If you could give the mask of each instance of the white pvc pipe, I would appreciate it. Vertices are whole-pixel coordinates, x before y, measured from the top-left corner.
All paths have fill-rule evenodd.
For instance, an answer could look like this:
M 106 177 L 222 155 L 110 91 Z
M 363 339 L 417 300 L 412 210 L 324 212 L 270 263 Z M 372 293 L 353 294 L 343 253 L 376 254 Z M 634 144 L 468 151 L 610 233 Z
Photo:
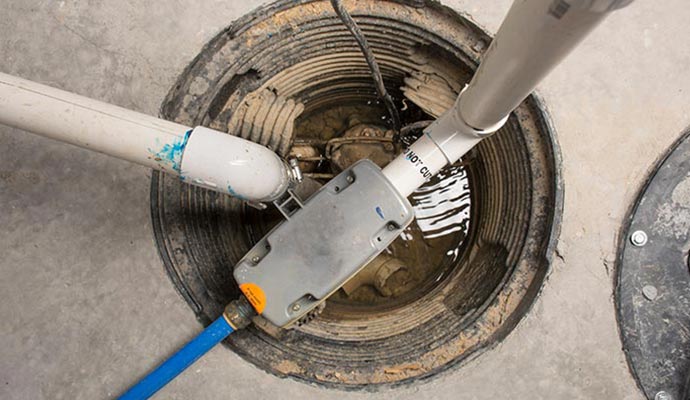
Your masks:
M 595 28 L 609 15 L 610 7 L 618 7 L 628 3 L 620 0 L 528 0 L 514 2 L 487 51 L 464 96 L 458 105 L 460 113 L 467 124 L 478 129 L 485 129 L 496 124 L 516 108 L 534 89 L 541 80 L 559 63 Z
M 423 184 L 445 166 L 448 162 L 440 148 L 433 142 L 429 136 L 426 134 L 417 140 L 407 149 L 400 155 L 390 162 L 382 171 L 385 177 L 389 180 L 402 196 L 406 197 Z
M 484 130 L 476 130 L 465 123 L 459 114 L 457 106 L 468 87 L 461 92 L 454 105 L 424 130 L 424 134 L 383 169 L 383 173 L 403 196 L 408 196 L 414 191 L 442 169 L 445 165 L 454 163 L 485 137 L 490 135 L 501 127 L 506 121 L 507 117 L 494 126 Z
M 454 163 L 475 145 L 501 128 L 511 113 L 532 91 L 537 84 L 591 32 L 604 18 L 611 11 L 629 4 L 632 0 L 516 0 L 502 24 L 471 81 L 460 94 L 454 105 L 424 131 L 425 135 L 383 169 L 383 173 L 403 195 L 407 196 L 446 165 Z
M 192 184 L 223 192 L 244 200 L 256 202 L 269 201 L 280 197 L 287 189 L 290 179 L 289 174 L 284 162 L 272 151 L 256 143 L 237 137 L 199 126 L 193 130 L 183 154 L 181 166 L 181 179 Z
M 191 128 L 61 90 L 5 74 L 0 73 L 0 123 L 12 126 L 38 134 L 167 172 L 178 172 L 180 163 L 181 148 Z
M 192 128 L 9 75 L 0 72 L 0 123 L 8 125 L 173 174 L 180 175 L 184 181 L 255 202 L 269 201 L 278 197 L 286 190 L 289 183 L 289 174 L 286 166 L 277 155 L 265 147 L 225 133 L 201 127 Z

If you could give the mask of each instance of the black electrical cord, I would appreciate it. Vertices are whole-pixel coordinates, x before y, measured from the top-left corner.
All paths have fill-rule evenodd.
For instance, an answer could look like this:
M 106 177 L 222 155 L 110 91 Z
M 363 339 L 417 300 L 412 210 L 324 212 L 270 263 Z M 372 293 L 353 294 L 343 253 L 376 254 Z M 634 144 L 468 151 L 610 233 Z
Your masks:
M 340 0 L 331 0 L 331 3 L 336 13 L 354 37 L 366 60 L 372 75 L 378 95 L 382 99 L 387 110 L 392 120 L 394 129 L 397 133 L 401 127 L 401 120 L 392 98 L 386 90 L 380 70 L 373 53 L 369 47 L 368 43 L 362 32 L 357 25 L 351 16 L 344 8 Z
M 400 132 L 401 136 L 407 135 L 408 134 L 414 131 L 426 128 L 428 126 L 434 121 L 432 120 L 424 120 L 420 121 L 417 121 L 413 123 L 407 125 L 401 128 Z
M 395 143 L 400 143 L 406 148 L 412 145 L 416 140 L 420 138 L 422 134 L 422 130 L 428 126 L 434 121 L 430 120 L 422 120 L 404 126 L 400 129 L 399 134 L 394 137 Z

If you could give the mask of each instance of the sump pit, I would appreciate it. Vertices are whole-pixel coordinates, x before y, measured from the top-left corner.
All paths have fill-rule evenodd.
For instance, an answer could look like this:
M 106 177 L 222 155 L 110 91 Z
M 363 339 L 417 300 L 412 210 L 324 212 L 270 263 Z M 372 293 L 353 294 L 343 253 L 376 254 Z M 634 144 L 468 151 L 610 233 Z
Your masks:
M 337 293 L 319 317 L 298 329 L 283 331 L 254 326 L 227 339 L 226 344 L 248 361 L 273 374 L 341 388 L 399 384 L 430 377 L 497 343 L 513 329 L 534 301 L 547 272 L 561 206 L 557 153 L 545 112 L 533 95 L 521 104 L 503 129 L 410 197 L 416 205 L 417 221 L 359 282 Z M 382 164 L 396 151 L 363 56 L 327 1 L 279 2 L 265 6 L 238 20 L 212 40 L 184 72 L 162 106 L 163 117 L 193 126 L 200 124 L 233 133 L 268 146 L 283 155 L 298 154 L 309 177 L 301 189 L 306 195 L 351 161 L 364 156 Z M 405 124 L 435 117 L 449 107 L 470 77 L 490 39 L 481 29 L 451 10 L 431 1 L 349 1 L 343 2 L 363 30 L 379 62 L 386 86 L 398 105 Z M 220 314 L 227 303 L 239 295 L 231 269 L 244 254 L 278 219 L 274 213 L 257 211 L 235 199 L 181 183 L 169 176 L 153 173 L 151 203 L 156 240 L 168 275 L 202 322 L 207 323 Z

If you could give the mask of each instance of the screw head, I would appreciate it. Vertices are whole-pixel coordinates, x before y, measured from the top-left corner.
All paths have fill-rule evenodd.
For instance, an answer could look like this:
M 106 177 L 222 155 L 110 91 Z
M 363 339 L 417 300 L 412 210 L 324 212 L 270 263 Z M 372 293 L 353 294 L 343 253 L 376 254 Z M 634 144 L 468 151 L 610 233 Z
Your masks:
M 641 247 L 645 245 L 646 244 L 648 240 L 648 236 L 645 232 L 641 230 L 636 230 L 638 231 L 633 232 L 630 237 L 630 240 L 633 245 L 637 247 Z
M 251 263 L 258 264 L 260 260 L 260 257 L 258 256 L 253 256 L 255 257 L 252 257 L 251 261 L 253 262 Z
M 654 398 L 656 400 L 672 400 L 672 396 L 668 393 L 664 391 L 661 391 L 657 392 Z
M 346 178 L 347 182 L 349 183 L 353 183 L 354 181 L 354 177 L 350 175 L 349 174 Z
M 387 229 L 390 231 L 394 231 L 396 230 L 396 226 L 394 224 L 390 223 L 387 225 Z
M 292 311 L 296 312 L 300 310 L 301 308 L 300 304 L 294 304 L 292 307 Z
M 658 291 L 656 287 L 651 285 L 645 285 L 642 289 L 643 296 L 648 300 L 652 301 L 655 300 L 658 295 Z
M 472 45 L 472 49 L 478 52 L 480 52 L 486 48 L 486 44 L 483 40 L 479 40 L 479 41 Z

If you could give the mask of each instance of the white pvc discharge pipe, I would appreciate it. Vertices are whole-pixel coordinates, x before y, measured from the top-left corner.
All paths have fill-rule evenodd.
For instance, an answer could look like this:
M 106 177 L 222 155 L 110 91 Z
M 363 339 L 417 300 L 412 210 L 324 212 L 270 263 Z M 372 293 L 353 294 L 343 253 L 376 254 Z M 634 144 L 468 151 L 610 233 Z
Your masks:
M 0 73 L 0 122 L 12 126 L 178 175 L 185 181 L 254 202 L 274 200 L 285 192 L 290 182 L 291 171 L 278 156 L 261 145 L 203 127 L 191 128 L 8 75 Z M 531 0 L 514 2 L 469 85 L 461 93 L 454 106 L 426 129 L 423 136 L 382 171 L 403 196 L 407 196 L 447 165 L 453 163 L 483 139 L 501 128 L 514 108 L 527 97 L 541 80 L 593 29 L 612 11 L 628 4 L 633 0 Z
M 0 123 L 99 152 L 172 174 L 179 175 L 183 181 L 235 196 L 251 202 L 271 201 L 282 195 L 290 183 L 290 173 L 284 162 L 272 151 L 258 144 L 228 134 L 203 127 L 192 128 L 71 93 L 6 74 L 0 72 Z
M 401 155 L 384 168 L 383 173 L 403 195 L 407 196 L 447 165 L 455 162 L 475 145 L 501 128 L 510 114 L 534 89 L 539 82 L 561 61 L 612 11 L 627 5 L 633 0 L 522 0 L 514 2 L 471 81 L 460 94 L 453 107 L 425 129 L 423 136 Z

